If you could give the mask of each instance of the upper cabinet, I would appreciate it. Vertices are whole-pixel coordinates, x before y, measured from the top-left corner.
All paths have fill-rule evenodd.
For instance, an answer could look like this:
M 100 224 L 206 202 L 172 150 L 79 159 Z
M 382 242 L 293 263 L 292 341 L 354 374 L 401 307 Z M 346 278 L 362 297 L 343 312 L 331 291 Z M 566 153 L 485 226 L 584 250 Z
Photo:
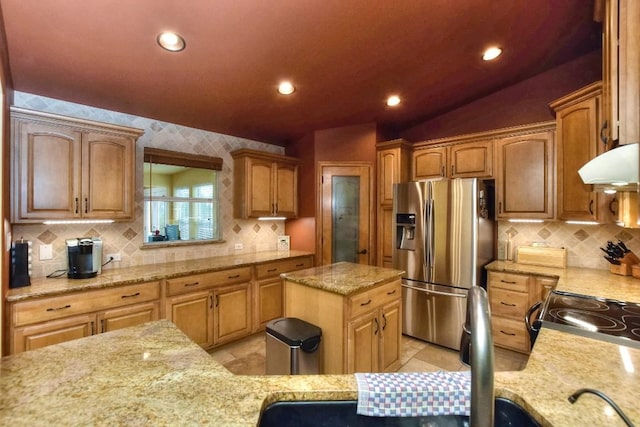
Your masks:
M 605 127 L 603 137 L 610 141 L 617 141 L 621 144 L 635 143 L 640 141 L 640 29 L 638 25 L 640 21 L 640 3 L 636 0 L 606 0 L 604 9 L 603 26 L 604 33 L 603 42 L 603 83 Z
M 11 111 L 12 135 L 12 162 L 15 166 L 12 173 L 11 198 L 11 218 L 13 223 L 41 222 L 45 220 L 76 219 L 106 219 L 123 220 L 133 218 L 135 187 L 135 141 L 144 131 L 137 129 L 100 123 L 12 107 Z
M 498 219 L 518 218 L 543 219 L 554 219 L 553 205 L 554 185 L 554 131 L 549 131 L 506 137 L 496 140 L 497 173 L 496 180 L 496 203 Z
M 280 217 L 293 218 L 297 217 L 298 207 L 297 189 L 298 171 L 298 159 L 286 156 L 246 149 L 242 149 L 230 153 L 234 159 L 234 214 L 236 218 Z
M 416 145 L 412 158 L 412 180 L 418 180 L 442 177 L 457 178 L 469 177 L 488 178 L 493 177 L 494 144 L 492 140 L 482 140 L 473 142 L 461 143 L 444 146 L 429 147 L 429 145 Z M 447 142 L 445 139 L 439 142 Z
M 556 148 L 557 170 L 557 218 L 563 220 L 609 222 L 613 220 L 610 208 L 612 197 L 593 191 L 590 185 L 585 185 L 578 174 L 578 170 L 586 163 L 606 150 L 611 145 L 599 138 L 601 132 L 603 120 L 601 82 L 597 82 L 565 96 L 551 103 L 550 107 L 556 112 Z

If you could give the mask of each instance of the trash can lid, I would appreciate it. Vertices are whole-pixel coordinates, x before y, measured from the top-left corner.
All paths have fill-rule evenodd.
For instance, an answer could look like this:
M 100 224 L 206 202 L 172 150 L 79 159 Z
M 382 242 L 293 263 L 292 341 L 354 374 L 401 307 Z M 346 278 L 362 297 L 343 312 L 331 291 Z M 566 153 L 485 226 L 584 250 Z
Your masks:
M 283 317 L 269 321 L 266 326 L 266 331 L 290 346 L 299 346 L 305 349 L 311 346 L 315 347 L 322 334 L 321 328 L 298 318 Z

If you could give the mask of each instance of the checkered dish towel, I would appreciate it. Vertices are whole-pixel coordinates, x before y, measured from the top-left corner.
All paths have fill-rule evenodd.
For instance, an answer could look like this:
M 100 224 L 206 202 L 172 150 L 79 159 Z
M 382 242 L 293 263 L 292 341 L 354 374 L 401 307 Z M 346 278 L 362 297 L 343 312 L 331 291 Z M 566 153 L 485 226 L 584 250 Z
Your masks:
M 433 372 L 399 373 L 355 373 L 358 387 L 358 397 L 357 414 L 371 416 L 393 416 L 397 417 L 447 415 L 470 415 L 471 396 L 470 398 L 471 382 L 470 371 L 454 372 L 437 371 Z

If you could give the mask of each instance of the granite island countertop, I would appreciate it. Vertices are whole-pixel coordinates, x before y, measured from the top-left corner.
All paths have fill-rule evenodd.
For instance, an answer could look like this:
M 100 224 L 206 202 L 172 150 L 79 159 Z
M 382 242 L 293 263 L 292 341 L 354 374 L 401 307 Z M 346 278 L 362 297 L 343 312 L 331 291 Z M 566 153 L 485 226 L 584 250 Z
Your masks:
M 357 400 L 357 387 L 354 375 L 260 376 L 237 376 L 230 373 L 186 337 L 170 322 L 163 320 L 6 357 L 0 360 L 0 424 L 16 426 L 29 425 L 189 425 L 256 426 L 263 408 L 278 400 Z M 634 422 L 640 423 L 640 409 L 637 405 L 640 394 L 636 387 L 639 382 L 640 350 L 555 331 L 542 329 L 526 368 L 522 371 L 496 373 L 495 379 L 496 395 L 510 398 L 528 410 L 545 426 L 615 426 L 624 424 L 605 402 L 593 395 L 584 395 L 573 405 L 567 401 L 568 395 L 582 387 L 597 388 L 612 397 Z M 572 291 L 570 281 L 584 279 L 579 286 L 593 296 L 602 291 L 599 272 L 581 269 L 567 269 L 548 273 Z M 639 300 L 640 284 L 635 291 L 629 278 L 612 278 L 611 287 L 619 280 L 631 299 Z M 527 269 L 513 264 L 509 266 L 492 265 L 491 268 L 523 273 Z
M 101 274 L 93 278 L 83 279 L 70 279 L 65 276 L 57 278 L 40 278 L 32 279 L 30 286 L 12 289 L 7 293 L 6 300 L 12 302 L 32 298 L 62 294 L 72 292 L 110 287 L 173 278 L 188 275 L 206 273 L 240 267 L 245 267 L 266 262 L 298 257 L 313 255 L 309 252 L 290 250 L 292 251 L 265 251 L 230 255 L 146 265 L 124 268 L 109 268 L 103 269 Z

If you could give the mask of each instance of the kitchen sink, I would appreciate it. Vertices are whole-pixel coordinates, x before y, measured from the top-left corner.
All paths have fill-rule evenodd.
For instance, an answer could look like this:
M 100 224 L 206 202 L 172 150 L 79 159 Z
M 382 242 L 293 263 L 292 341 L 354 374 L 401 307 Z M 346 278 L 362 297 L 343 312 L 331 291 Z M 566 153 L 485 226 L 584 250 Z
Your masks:
M 262 412 L 259 423 L 259 427 L 301 427 L 339 426 L 372 427 L 377 426 L 394 427 L 398 426 L 469 427 L 469 417 L 452 415 L 446 416 L 390 417 L 373 417 L 357 415 L 357 401 L 280 401 L 270 405 Z M 496 398 L 495 405 L 494 426 L 499 427 L 537 427 L 541 426 L 527 412 L 513 401 L 503 398 Z

